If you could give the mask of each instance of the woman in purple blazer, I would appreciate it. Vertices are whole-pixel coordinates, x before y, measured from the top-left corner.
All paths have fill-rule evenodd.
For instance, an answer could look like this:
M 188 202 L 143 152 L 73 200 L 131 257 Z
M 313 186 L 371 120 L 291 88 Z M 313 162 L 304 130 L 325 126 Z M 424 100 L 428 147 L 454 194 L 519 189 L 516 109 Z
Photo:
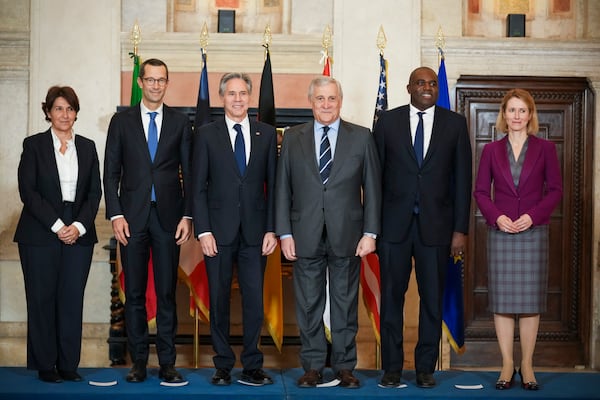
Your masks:
M 503 98 L 495 129 L 506 134 L 502 139 L 488 144 L 483 149 L 475 185 L 474 197 L 481 212 L 489 226 L 487 243 L 489 307 L 494 314 L 494 322 L 502 358 L 502 369 L 495 389 L 509 389 L 512 385 L 516 371 L 513 355 L 515 316 L 518 320 L 522 357 L 519 372 L 524 390 L 539 390 L 533 370 L 533 356 L 541 313 L 546 310 L 548 270 L 548 226 L 552 212 L 561 200 L 562 184 L 559 162 L 554 144 L 535 135 L 538 130 L 538 119 L 534 100 L 526 90 L 512 89 Z

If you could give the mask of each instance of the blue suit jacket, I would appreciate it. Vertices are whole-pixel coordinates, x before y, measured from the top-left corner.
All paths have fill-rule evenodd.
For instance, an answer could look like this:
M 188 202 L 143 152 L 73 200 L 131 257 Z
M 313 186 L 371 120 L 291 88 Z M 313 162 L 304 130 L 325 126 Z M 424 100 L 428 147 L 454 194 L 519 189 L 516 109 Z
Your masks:
M 156 198 L 156 207 L 162 228 L 166 231 L 174 231 L 183 216 L 191 216 L 191 196 L 186 196 L 190 177 L 191 139 L 191 125 L 186 115 L 163 104 L 163 118 L 157 151 L 153 163 L 150 157 L 141 117 L 139 104 L 113 115 L 109 125 L 104 162 L 104 183 L 107 220 L 116 215 L 124 215 L 132 230 L 139 231 L 145 227 L 150 213 L 151 201 L 151 188 L 154 183 Z
M 194 172 L 192 178 L 194 231 L 196 236 L 204 232 L 212 232 L 218 245 L 228 245 L 232 243 L 240 231 L 248 245 L 262 245 L 265 232 L 274 232 L 274 191 L 277 156 L 277 135 L 274 127 L 261 122 L 250 120 L 250 134 L 251 140 L 250 155 L 247 167 L 242 177 L 236 163 L 225 119 L 219 120 L 203 126 L 194 134 L 192 167 Z

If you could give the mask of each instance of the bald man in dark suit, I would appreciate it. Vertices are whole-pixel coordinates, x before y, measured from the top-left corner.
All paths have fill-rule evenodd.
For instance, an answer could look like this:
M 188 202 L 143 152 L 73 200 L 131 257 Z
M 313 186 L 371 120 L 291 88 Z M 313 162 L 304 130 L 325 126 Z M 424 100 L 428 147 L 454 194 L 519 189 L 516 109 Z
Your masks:
M 441 335 L 442 305 L 446 266 L 450 255 L 457 256 L 464 254 L 469 223 L 471 191 L 471 148 L 465 117 L 435 105 L 438 95 L 438 82 L 436 73 L 429 68 L 421 67 L 411 73 L 407 87 L 412 103 L 382 113 L 377 122 L 374 133 L 383 172 L 382 231 L 377 245 L 381 271 L 381 342 L 382 366 L 385 372 L 381 382 L 381 386 L 396 387 L 400 384 L 404 360 L 403 343 L 404 320 L 403 315 L 405 293 L 408 287 L 413 258 L 420 298 L 419 321 L 419 337 L 415 352 L 416 383 L 418 387 L 429 388 L 436 386 L 433 374 L 437 362 Z

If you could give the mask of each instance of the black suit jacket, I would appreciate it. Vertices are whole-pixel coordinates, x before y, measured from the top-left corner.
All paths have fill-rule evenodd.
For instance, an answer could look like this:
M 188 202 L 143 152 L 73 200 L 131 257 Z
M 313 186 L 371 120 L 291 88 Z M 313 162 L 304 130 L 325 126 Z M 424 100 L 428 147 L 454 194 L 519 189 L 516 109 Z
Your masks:
M 315 152 L 314 121 L 290 128 L 284 136 L 277 174 L 276 195 L 276 219 L 277 235 L 293 234 L 296 252 L 299 257 L 311 257 L 316 254 L 324 227 L 326 226 L 328 240 L 334 253 L 342 258 L 355 255 L 357 245 L 364 232 L 380 234 L 381 176 L 379 163 L 373 137 L 368 129 L 342 120 L 340 124 L 332 168 L 327 184 L 323 185 L 318 166 Z
M 132 230 L 137 231 L 142 230 L 147 223 L 151 205 L 151 188 L 154 183 L 156 198 L 156 206 L 162 228 L 166 231 L 174 231 L 183 216 L 191 216 L 191 196 L 185 196 L 186 186 L 190 181 L 191 137 L 191 125 L 186 115 L 163 104 L 163 118 L 158 146 L 154 161 L 151 161 L 141 117 L 140 104 L 113 115 L 109 126 L 106 146 L 104 168 L 104 183 L 107 220 L 116 215 L 124 215 Z
M 471 149 L 466 121 L 463 116 L 441 107 L 436 107 L 430 144 L 421 167 L 419 167 L 414 152 L 410 128 L 409 105 L 405 105 L 383 113 L 379 118 L 374 132 L 383 174 L 382 230 L 380 239 L 391 242 L 401 242 L 406 238 L 412 217 L 415 201 L 418 197 L 420 229 L 424 244 L 431 246 L 449 245 L 454 231 L 468 233 L 472 178 Z
M 50 130 L 28 137 L 23 142 L 23 150 L 18 169 L 19 192 L 24 206 L 16 230 L 14 241 L 25 245 L 46 245 L 59 241 L 57 235 L 50 230 L 57 219 L 62 218 L 63 202 L 51 131 Z M 85 227 L 86 233 L 78 239 L 78 244 L 89 245 L 98 242 L 94 223 L 102 193 L 101 189 L 98 157 L 94 142 L 80 135 L 75 135 L 75 144 L 78 162 L 78 175 L 76 189 L 76 195 L 73 206 L 73 218 Z
M 231 244 L 240 231 L 248 245 L 262 245 L 265 232 L 274 232 L 274 191 L 277 157 L 277 137 L 275 128 L 265 123 L 250 120 L 250 130 L 251 142 L 250 155 L 245 174 L 241 177 L 235 158 L 225 120 L 224 118 L 203 126 L 194 134 L 193 153 L 193 209 L 194 231 L 196 235 L 208 231 L 212 232 L 218 245 L 226 245 Z

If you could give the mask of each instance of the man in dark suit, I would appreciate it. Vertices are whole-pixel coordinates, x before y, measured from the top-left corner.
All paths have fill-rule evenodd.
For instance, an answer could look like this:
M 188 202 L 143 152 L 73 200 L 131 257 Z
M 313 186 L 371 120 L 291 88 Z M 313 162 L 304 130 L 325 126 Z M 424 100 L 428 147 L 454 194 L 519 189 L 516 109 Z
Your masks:
M 168 84 L 168 68 L 161 60 L 150 59 L 141 64 L 138 83 L 142 89 L 143 97 L 141 103 L 115 115 L 110 122 L 106 146 L 104 169 L 104 182 L 107 218 L 111 220 L 114 234 L 121 247 L 121 260 L 125 277 L 125 315 L 129 349 L 133 365 L 127 377 L 128 382 L 140 382 L 145 381 L 149 347 L 145 298 L 150 250 L 152 256 L 157 302 L 157 351 L 160 367 L 159 376 L 167 382 L 176 382 L 184 380 L 174 367 L 176 352 L 174 342 L 177 324 L 175 294 L 180 245 L 188 239 L 191 233 L 191 199 L 186 195 L 190 176 L 191 140 L 191 126 L 186 116 L 162 103 Z
M 287 130 L 284 136 L 277 174 L 276 191 L 276 232 L 281 238 L 282 252 L 287 259 L 295 261 L 293 273 L 296 303 L 296 317 L 302 343 L 300 357 L 305 373 L 298 381 L 299 387 L 314 387 L 322 381 L 322 371 L 325 366 L 327 351 L 327 342 L 322 318 L 326 302 L 326 281 L 328 275 L 329 285 L 332 347 L 331 358 L 332 367 L 342 387 L 359 388 L 360 382 L 352 373 L 357 361 L 355 336 L 358 328 L 358 295 L 360 258 L 374 251 L 376 237 L 380 230 L 381 176 L 375 145 L 370 130 L 339 119 L 343 96 L 340 82 L 327 76 L 320 76 L 311 81 L 308 98 L 312 106 L 314 121 Z
M 272 379 L 262 370 L 263 355 L 258 347 L 263 320 L 263 282 L 267 256 L 273 252 L 277 244 L 274 229 L 274 209 L 273 192 L 275 181 L 277 150 L 275 128 L 264 123 L 249 120 L 247 112 L 253 84 L 247 74 L 227 73 L 220 79 L 219 94 L 224 106 L 225 117 L 202 127 L 194 134 L 193 155 L 193 205 L 194 229 L 204 253 L 210 293 L 210 323 L 212 344 L 216 354 L 213 359 L 216 370 L 211 382 L 216 385 L 229 385 L 231 381 L 230 372 L 235 363 L 235 356 L 229 344 L 231 283 L 234 263 L 237 264 L 237 273 L 242 299 L 243 331 L 243 350 L 240 357 L 243 367 L 240 383 L 256 386 L 273 383 Z
M 418 342 L 415 351 L 416 382 L 419 387 L 435 387 L 433 374 L 438 357 L 442 317 L 442 304 L 446 266 L 450 255 L 456 256 L 463 255 L 468 230 L 471 192 L 471 148 L 465 117 L 435 105 L 438 95 L 438 82 L 436 73 L 429 68 L 422 67 L 412 71 L 407 87 L 412 103 L 383 113 L 378 120 L 374 133 L 383 172 L 382 231 L 377 245 L 381 271 L 381 342 L 382 366 L 385 372 L 381 382 L 382 386 L 395 387 L 400 384 L 404 359 L 403 347 L 404 301 L 414 260 L 415 269 L 420 298 Z

